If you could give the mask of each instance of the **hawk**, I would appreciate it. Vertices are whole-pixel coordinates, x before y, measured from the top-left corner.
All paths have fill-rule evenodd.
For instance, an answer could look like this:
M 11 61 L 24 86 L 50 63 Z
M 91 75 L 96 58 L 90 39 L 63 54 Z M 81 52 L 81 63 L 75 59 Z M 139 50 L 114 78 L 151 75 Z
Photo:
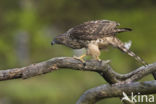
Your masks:
M 86 54 L 83 55 L 79 57 L 75 57 L 75 58 L 81 60 L 82 62 L 86 62 L 82 59 L 87 55 L 90 55 L 95 59 L 99 61 L 100 61 L 100 57 L 99 59 L 100 54 L 100 50 L 106 49 L 108 46 L 112 46 L 119 49 L 123 52 L 134 58 L 136 61 L 144 65 L 144 66 L 148 65 L 146 62 L 129 49 L 126 44 L 121 41 L 116 37 L 117 33 L 129 31 L 133 30 L 129 28 L 117 28 L 120 24 L 114 21 L 106 20 L 97 20 L 95 21 L 91 21 L 85 22 L 82 24 L 81 24 L 69 29 L 68 31 L 63 34 L 56 36 L 52 42 L 51 41 L 51 45 L 57 44 L 61 44 L 71 48 L 73 49 L 77 49 L 86 48 Z M 152 72 L 154 78 L 156 79 L 156 72 Z
M 112 46 L 119 49 L 125 53 L 132 57 L 137 61 L 143 64 L 143 65 L 147 65 L 145 61 L 144 61 L 138 56 L 133 52 L 129 50 L 129 48 L 121 41 L 116 37 L 117 33 L 129 31 L 133 30 L 129 28 L 117 28 L 120 24 L 114 21 L 106 20 L 97 20 L 95 21 L 91 21 L 85 22 L 82 24 L 81 24 L 69 29 L 68 31 L 63 34 L 56 36 L 52 42 L 51 43 L 52 45 L 56 44 L 60 44 L 64 45 L 73 49 L 77 49 L 86 48 L 86 54 L 83 55 L 79 57 L 74 57 L 84 62 L 83 58 L 87 55 L 89 55 L 93 57 L 93 59 L 100 61 L 100 57 L 99 59 L 100 54 L 100 50 L 106 49 L 108 46 Z

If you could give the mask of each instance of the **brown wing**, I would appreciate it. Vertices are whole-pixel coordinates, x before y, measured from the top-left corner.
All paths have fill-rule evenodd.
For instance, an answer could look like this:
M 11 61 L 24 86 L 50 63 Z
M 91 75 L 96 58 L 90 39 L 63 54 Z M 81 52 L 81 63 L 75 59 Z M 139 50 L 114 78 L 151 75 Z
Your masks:
M 113 35 L 115 31 L 114 30 L 116 27 L 117 26 L 120 24 L 115 22 L 116 21 L 102 20 L 98 20 L 96 21 L 92 21 L 86 22 L 82 24 L 78 25 L 71 29 L 69 35 L 70 33 L 70 37 L 79 39 L 84 40 L 94 40 L 101 37 L 108 35 Z

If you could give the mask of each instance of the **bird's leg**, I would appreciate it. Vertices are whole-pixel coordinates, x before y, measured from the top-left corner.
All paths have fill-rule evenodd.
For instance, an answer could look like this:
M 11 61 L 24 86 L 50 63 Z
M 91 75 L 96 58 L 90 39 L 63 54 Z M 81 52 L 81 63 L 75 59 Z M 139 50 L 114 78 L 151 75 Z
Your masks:
M 96 56 L 96 60 L 99 61 L 100 61 L 102 60 L 98 57 L 100 56 Z
M 79 60 L 84 63 L 85 63 L 85 60 L 83 58 L 87 55 L 85 54 L 82 55 L 78 57 L 79 56 L 74 56 L 74 58 Z
M 98 44 L 95 44 L 91 43 L 89 44 L 88 45 L 87 54 L 92 56 L 94 60 L 96 60 L 101 61 L 100 57 L 99 59 L 100 53 L 100 52 Z

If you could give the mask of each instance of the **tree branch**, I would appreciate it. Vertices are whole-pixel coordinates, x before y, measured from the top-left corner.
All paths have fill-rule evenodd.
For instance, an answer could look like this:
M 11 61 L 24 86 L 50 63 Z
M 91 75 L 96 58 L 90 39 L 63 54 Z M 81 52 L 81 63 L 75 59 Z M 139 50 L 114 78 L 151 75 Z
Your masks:
M 140 79 L 146 75 L 151 73 L 152 72 L 156 71 L 156 63 L 151 64 L 145 67 L 143 66 L 127 74 L 120 74 L 115 72 L 108 63 L 110 62 L 108 61 L 101 61 L 101 62 L 94 60 L 90 60 L 86 61 L 85 65 L 80 61 L 71 57 L 57 57 L 49 60 L 34 64 L 24 67 L 20 68 L 16 68 L 4 70 L 0 70 L 0 80 L 6 80 L 20 78 L 27 78 L 32 77 L 38 75 L 44 74 L 55 70 L 60 69 L 69 68 L 75 70 L 92 71 L 98 72 L 99 74 L 105 78 L 108 82 L 112 84 L 112 83 L 116 83 L 121 82 L 126 80 L 127 81 L 135 81 Z
M 113 97 L 123 97 L 123 93 L 124 91 L 127 95 L 131 95 L 132 92 L 137 95 L 138 93 L 141 94 L 152 94 L 156 93 L 156 82 L 155 80 L 153 81 L 139 82 L 135 82 L 124 84 L 115 84 L 111 85 L 107 84 L 108 85 L 102 85 L 98 87 L 94 88 L 91 89 L 85 92 L 80 98 L 77 102 L 76 104 L 95 104 L 96 102 L 101 100 L 101 99 Z
M 94 60 L 89 60 L 85 62 L 85 64 L 81 62 L 81 61 L 71 57 L 57 57 L 49 60 L 34 64 L 24 67 L 20 68 L 16 68 L 4 70 L 0 70 L 0 81 L 5 80 L 15 79 L 20 78 L 24 78 L 22 79 L 28 78 L 39 75 L 47 73 L 60 69 L 64 69 L 69 68 L 74 70 L 91 71 L 97 72 L 110 84 L 118 83 L 120 84 L 124 83 L 129 83 L 140 79 L 150 73 L 156 71 L 156 63 L 151 64 L 146 66 L 147 67 L 143 66 L 127 74 L 120 74 L 114 71 L 110 65 L 109 64 L 108 65 L 109 61 L 101 61 L 101 62 Z M 96 90 L 92 89 L 88 91 L 82 96 L 78 102 L 81 104 L 80 102 L 82 101 L 82 103 L 92 96 L 95 102 L 96 101 L 98 101 L 95 99 L 102 97 L 100 98 L 105 98 L 106 95 L 99 95 L 98 93 L 100 93 L 100 90 Z M 104 85 L 100 87 L 102 91 L 102 89 L 103 89 L 107 91 L 106 87 L 107 88 L 109 88 L 114 91 L 116 91 L 112 89 L 115 87 L 110 87 L 110 85 Z M 110 95 L 106 97 L 116 96 L 113 94 L 116 92 L 110 92 Z M 132 90 L 129 91 L 133 91 L 133 86 L 126 84 L 128 88 L 129 87 L 132 87 Z M 125 88 L 123 84 L 119 89 L 122 90 L 120 91 L 125 90 L 121 88 Z M 136 87 L 138 86 L 139 87 L 141 83 L 138 82 L 136 86 Z M 119 93 L 117 93 L 116 97 L 117 96 L 121 95 L 121 91 L 119 95 Z M 94 94 L 92 94 L 90 93 L 90 92 L 94 92 Z M 120 86 L 116 86 L 115 89 L 116 87 L 118 88 Z M 140 89 L 136 88 L 139 89 L 136 91 L 140 91 Z M 132 85 L 134 84 L 136 83 L 132 83 Z M 147 89 L 150 89 L 150 85 L 149 88 Z M 89 100 L 93 101 L 92 99 Z M 98 87 L 97 87 L 98 89 L 100 88 Z M 90 94 L 92 95 L 89 95 L 89 92 Z M 96 98 L 93 97 L 98 97 Z M 96 95 L 97 93 L 98 95 Z M 86 104 L 88 104 L 87 102 Z M 127 88 L 126 89 L 127 91 Z M 149 92 L 150 94 L 150 91 Z
M 44 74 L 58 69 L 62 69 L 69 68 L 75 70 L 91 71 L 95 71 L 102 72 L 105 68 L 108 62 L 109 61 L 105 61 L 99 62 L 94 60 L 86 61 L 85 65 L 80 61 L 76 59 L 69 57 L 56 57 L 58 58 L 53 58 L 49 60 L 34 64 L 24 67 L 20 68 L 9 69 L 5 70 L 0 70 L 0 80 L 3 81 L 1 80 L 6 80 L 20 78 L 25 78 L 23 79 L 31 77 L 38 75 Z

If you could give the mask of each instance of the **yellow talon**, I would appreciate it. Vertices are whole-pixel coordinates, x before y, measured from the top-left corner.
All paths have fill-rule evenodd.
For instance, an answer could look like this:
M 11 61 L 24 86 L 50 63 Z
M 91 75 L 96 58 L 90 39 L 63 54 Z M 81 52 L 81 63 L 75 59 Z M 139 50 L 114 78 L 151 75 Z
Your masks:
M 101 61 L 101 60 L 97 55 L 96 60 Z
M 85 60 L 83 58 L 87 55 L 85 54 L 82 55 L 78 57 L 79 56 L 74 56 L 74 58 L 79 60 L 84 63 L 85 63 Z

